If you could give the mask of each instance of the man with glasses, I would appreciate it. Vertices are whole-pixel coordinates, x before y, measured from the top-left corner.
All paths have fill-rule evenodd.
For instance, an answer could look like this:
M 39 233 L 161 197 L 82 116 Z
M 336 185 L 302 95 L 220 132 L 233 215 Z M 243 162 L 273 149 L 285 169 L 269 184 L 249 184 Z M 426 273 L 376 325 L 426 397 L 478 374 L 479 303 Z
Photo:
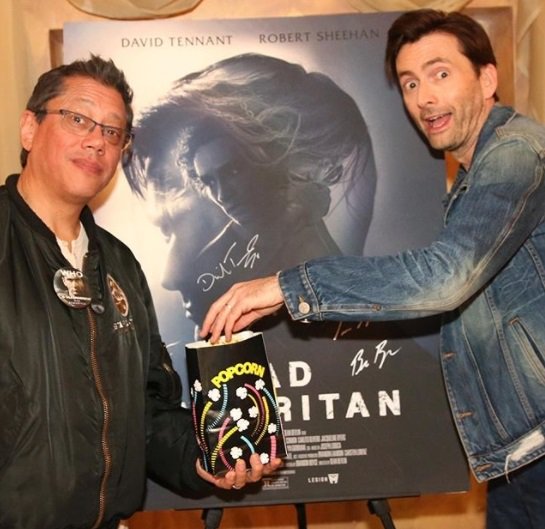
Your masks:
M 95 225 L 87 204 L 111 181 L 122 155 L 128 151 L 132 136 L 132 92 L 123 74 L 113 63 L 94 56 L 88 61 L 79 61 L 53 69 L 40 77 L 20 121 L 22 174 L 10 176 L 0 190 L 0 527 L 14 529 L 112 528 L 142 505 L 146 473 L 175 491 L 209 493 L 215 488 L 240 488 L 276 468 L 278 461 L 264 467 L 256 455 L 249 470 L 242 462 L 222 478 L 207 474 L 198 463 L 198 451 L 188 411 L 180 408 L 180 382 L 160 337 L 151 296 L 141 268 L 129 249 L 109 233 Z M 67 281 L 80 284 L 77 294 L 66 293 Z
M 33 114 L 40 115 L 57 114 L 62 116 L 62 126 L 69 132 L 82 136 L 87 136 L 88 133 L 92 133 L 97 125 L 100 128 L 105 140 L 112 145 L 117 146 L 121 146 L 123 150 L 127 148 L 131 142 L 132 136 L 131 132 L 118 127 L 102 124 L 95 121 L 89 117 L 66 109 L 52 110 L 41 109 L 43 110 L 36 110 Z

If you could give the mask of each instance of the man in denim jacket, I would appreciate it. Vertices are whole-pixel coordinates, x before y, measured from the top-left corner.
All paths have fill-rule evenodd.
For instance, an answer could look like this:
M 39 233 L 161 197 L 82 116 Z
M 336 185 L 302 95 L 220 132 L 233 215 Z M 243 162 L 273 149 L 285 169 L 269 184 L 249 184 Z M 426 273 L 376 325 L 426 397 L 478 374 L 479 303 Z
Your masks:
M 293 320 L 398 320 L 442 314 L 441 361 L 452 412 L 473 473 L 479 481 L 489 480 L 487 528 L 545 528 L 545 431 L 545 128 L 496 102 L 497 72 L 493 51 L 484 30 L 468 16 L 425 9 L 402 14 L 389 29 L 386 57 L 387 72 L 400 88 L 407 111 L 433 147 L 450 153 L 461 164 L 457 179 L 447 198 L 443 226 L 437 240 L 427 247 L 384 257 L 331 257 L 310 261 L 271 277 L 235 285 L 212 305 L 200 333 L 215 342 L 223 331 L 227 337 L 258 318 L 276 311 L 285 304 Z

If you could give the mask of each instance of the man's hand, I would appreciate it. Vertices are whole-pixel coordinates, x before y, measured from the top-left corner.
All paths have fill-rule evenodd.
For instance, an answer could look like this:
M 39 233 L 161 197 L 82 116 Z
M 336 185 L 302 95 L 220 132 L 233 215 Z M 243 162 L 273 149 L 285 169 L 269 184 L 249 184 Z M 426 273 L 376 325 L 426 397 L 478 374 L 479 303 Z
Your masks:
M 261 480 L 263 476 L 269 475 L 276 471 L 282 464 L 282 460 L 278 458 L 267 464 L 263 465 L 258 454 L 255 453 L 250 456 L 250 469 L 246 469 L 246 464 L 242 459 L 238 460 L 234 470 L 228 472 L 222 477 L 217 477 L 204 470 L 201 465 L 200 461 L 197 460 L 196 466 L 197 472 L 200 477 L 218 487 L 224 489 L 242 489 L 245 485 L 257 482 Z
M 233 285 L 229 290 L 212 304 L 206 316 L 199 334 L 203 339 L 211 335 L 209 339 L 211 343 L 216 343 L 221 334 L 225 334 L 226 341 L 231 341 L 232 333 L 239 331 L 261 317 L 274 313 L 283 305 L 284 300 L 277 276 L 270 276 Z

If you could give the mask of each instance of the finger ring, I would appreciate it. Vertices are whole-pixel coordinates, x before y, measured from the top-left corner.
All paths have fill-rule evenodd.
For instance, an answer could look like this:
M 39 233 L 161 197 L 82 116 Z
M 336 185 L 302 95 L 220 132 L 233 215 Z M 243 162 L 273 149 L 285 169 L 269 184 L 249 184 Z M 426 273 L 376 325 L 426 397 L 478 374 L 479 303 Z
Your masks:
M 235 484 L 233 484 L 232 487 L 232 489 L 238 490 L 242 489 L 242 486 L 238 486 Z
M 225 306 L 227 309 L 231 309 L 231 305 L 229 303 L 225 303 Z

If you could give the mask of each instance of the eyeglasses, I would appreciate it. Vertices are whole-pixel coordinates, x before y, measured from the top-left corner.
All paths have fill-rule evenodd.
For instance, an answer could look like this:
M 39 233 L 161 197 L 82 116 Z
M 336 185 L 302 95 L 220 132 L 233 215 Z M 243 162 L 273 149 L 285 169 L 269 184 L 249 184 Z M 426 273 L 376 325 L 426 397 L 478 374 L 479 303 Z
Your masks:
M 121 146 L 122 150 L 126 149 L 130 144 L 133 138 L 133 134 L 127 130 L 120 128 L 100 123 L 85 115 L 64 109 L 54 110 L 42 110 L 34 111 L 35 114 L 41 114 L 45 115 L 52 114 L 62 115 L 61 124 L 64 129 L 69 132 L 79 136 L 85 136 L 93 132 L 96 126 L 99 126 L 105 141 L 114 146 Z

